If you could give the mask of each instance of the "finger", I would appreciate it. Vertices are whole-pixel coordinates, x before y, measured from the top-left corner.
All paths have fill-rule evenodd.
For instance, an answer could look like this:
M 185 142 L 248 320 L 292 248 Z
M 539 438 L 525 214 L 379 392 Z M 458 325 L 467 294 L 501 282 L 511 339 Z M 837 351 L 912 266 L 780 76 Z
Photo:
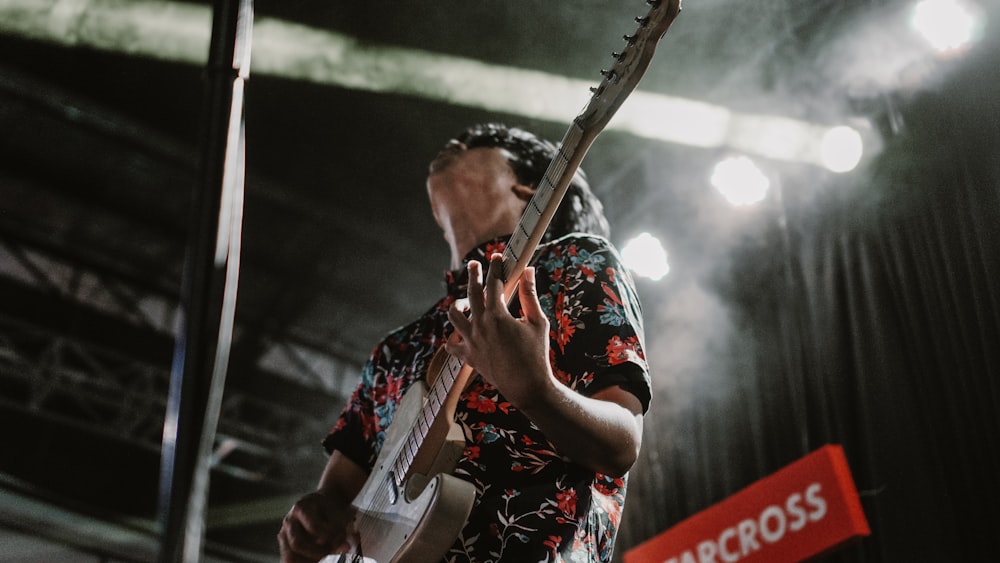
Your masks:
M 469 278 L 468 289 L 469 307 L 473 318 L 480 316 L 483 311 L 483 293 L 482 266 L 478 261 L 472 260 L 468 266 Z
M 461 358 L 465 358 L 465 348 L 464 344 L 471 330 L 471 323 L 462 310 L 454 302 L 447 312 L 448 319 L 454 327 L 454 331 L 446 340 L 444 344 L 445 351 L 449 354 L 456 357 Z
M 447 312 L 448 319 L 452 324 L 458 334 L 464 338 L 468 338 L 468 332 L 471 326 L 471 323 L 463 311 L 459 308 L 457 304 L 453 303 L 449 308 Z
M 530 266 L 525 268 L 520 280 L 518 290 L 523 317 L 530 322 L 535 323 L 546 318 L 540 304 L 537 294 L 537 288 L 534 267 Z
M 346 538 L 343 543 L 334 550 L 333 553 L 357 553 L 361 541 L 359 532 L 357 530 L 354 524 L 353 524 L 348 527 Z
M 486 282 L 486 307 L 495 310 L 506 310 L 503 293 L 503 259 L 502 255 L 498 253 L 494 253 L 491 257 Z
M 288 553 L 301 558 L 312 558 L 313 561 L 320 559 L 330 552 L 330 543 L 320 541 L 314 536 L 306 531 L 298 521 L 290 519 L 286 520 L 279 537 L 279 543 L 287 548 Z
M 306 505 L 316 507 L 314 500 L 315 493 L 312 493 L 300 500 L 300 502 L 293 506 L 286 519 L 287 520 L 296 524 L 307 534 L 318 542 L 327 539 L 327 534 L 330 527 L 331 523 L 325 511 L 313 509 L 307 510 Z

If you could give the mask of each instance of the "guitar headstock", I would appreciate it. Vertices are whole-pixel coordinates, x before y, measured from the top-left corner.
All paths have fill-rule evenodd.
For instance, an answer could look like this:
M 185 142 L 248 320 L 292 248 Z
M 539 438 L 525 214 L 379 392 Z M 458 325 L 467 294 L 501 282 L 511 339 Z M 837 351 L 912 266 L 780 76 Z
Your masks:
M 574 121 L 585 134 L 590 133 L 596 136 L 603 128 L 636 86 L 645 72 L 660 40 L 681 10 L 681 0 L 647 0 L 650 9 L 645 16 L 634 18 L 639 25 L 634 34 L 624 36 L 625 46 L 623 50 L 612 54 L 614 61 L 613 67 L 600 71 L 605 79 L 596 87 L 592 88 L 593 95 L 585 108 Z

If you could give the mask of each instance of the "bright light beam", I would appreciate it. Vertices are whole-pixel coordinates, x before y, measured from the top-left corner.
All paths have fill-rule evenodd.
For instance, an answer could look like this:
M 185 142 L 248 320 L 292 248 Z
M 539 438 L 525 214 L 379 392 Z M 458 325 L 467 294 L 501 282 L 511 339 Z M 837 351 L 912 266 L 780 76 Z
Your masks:
M 769 180 L 753 161 L 744 156 L 725 159 L 714 167 L 710 181 L 731 204 L 738 206 L 744 206 L 758 203 L 766 197 L 770 184 Z
M 638 276 L 645 277 L 657 281 L 661 279 L 669 273 L 670 267 L 667 258 L 667 254 L 660 241 L 648 233 L 644 232 L 627 242 L 623 247 L 621 252 L 623 263 Z
M 569 123 L 586 104 L 596 80 L 586 81 L 532 70 L 494 65 L 471 59 L 417 50 L 361 43 L 351 36 L 260 16 L 254 22 L 252 74 L 291 78 L 359 90 L 406 95 L 542 120 Z M 140 0 L 0 0 L 0 32 L 54 43 L 127 53 L 132 55 L 200 65 L 206 62 L 211 30 L 211 9 L 207 6 L 177 2 Z M 647 138 L 703 148 L 728 147 L 772 159 L 823 166 L 821 139 L 829 127 L 783 117 L 735 113 L 724 107 L 637 90 L 626 101 L 607 126 Z
M 946 52 L 956 50 L 968 44 L 972 39 L 976 24 L 976 19 L 965 7 L 954 0 L 923 0 L 913 7 L 910 24 L 916 30 L 939 52 Z
M 862 140 L 860 134 L 852 128 L 844 126 L 829 129 L 822 138 L 821 149 L 822 161 L 829 170 L 840 173 L 850 171 L 856 167 L 862 156 Z

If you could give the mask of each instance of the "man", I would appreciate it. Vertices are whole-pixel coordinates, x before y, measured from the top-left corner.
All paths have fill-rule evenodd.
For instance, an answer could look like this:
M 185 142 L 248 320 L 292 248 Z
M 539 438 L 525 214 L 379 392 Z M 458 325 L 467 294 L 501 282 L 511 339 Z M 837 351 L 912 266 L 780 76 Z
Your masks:
M 644 416 L 651 394 L 644 352 L 641 315 L 631 278 L 607 239 L 607 223 L 582 174 L 578 174 L 509 305 L 503 302 L 499 255 L 555 153 L 555 146 L 525 131 L 492 123 L 473 127 L 446 145 L 431 163 L 426 187 L 434 215 L 452 252 L 446 277 L 448 292 L 418 320 L 389 334 L 374 350 L 357 389 L 324 444 L 331 456 L 316 491 L 300 499 L 286 516 L 278 536 L 283 562 L 313 561 L 346 550 L 353 539 L 351 503 L 369 475 L 399 401 L 412 382 L 423 379 L 431 356 L 441 346 L 475 370 L 456 407 L 455 420 L 465 436 L 465 449 L 453 474 L 476 485 L 475 503 L 466 524 L 444 559 L 457 562 L 610 561 L 625 496 L 627 472 L 638 457 Z

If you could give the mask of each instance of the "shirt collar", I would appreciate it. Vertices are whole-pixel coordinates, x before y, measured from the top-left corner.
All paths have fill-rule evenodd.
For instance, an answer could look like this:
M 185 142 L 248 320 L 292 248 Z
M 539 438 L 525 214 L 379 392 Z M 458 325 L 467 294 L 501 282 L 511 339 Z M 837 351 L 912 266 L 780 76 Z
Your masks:
M 484 267 L 488 267 L 488 257 L 495 253 L 503 253 L 511 236 L 505 235 L 484 242 L 472 250 L 464 257 L 462 265 L 458 270 L 445 270 L 445 279 L 448 295 L 457 299 L 467 297 L 468 277 L 468 264 L 473 260 L 479 261 Z

